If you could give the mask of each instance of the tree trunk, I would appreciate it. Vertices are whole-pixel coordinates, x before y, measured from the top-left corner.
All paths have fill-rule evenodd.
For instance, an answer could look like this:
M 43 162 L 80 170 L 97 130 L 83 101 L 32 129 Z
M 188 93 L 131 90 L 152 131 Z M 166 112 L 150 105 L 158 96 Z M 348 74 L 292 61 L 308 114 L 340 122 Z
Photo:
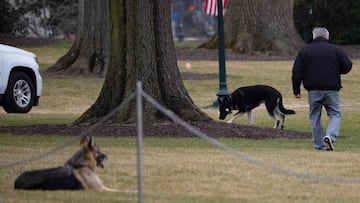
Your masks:
M 47 72 L 59 72 L 76 75 L 85 75 L 102 76 L 106 73 L 108 64 L 109 52 L 109 16 L 108 1 L 90 0 L 79 0 L 79 17 L 78 22 L 79 26 L 76 39 L 73 44 L 70 50 L 63 56 L 52 66 L 47 69 Z
M 185 88 L 178 68 L 173 41 L 171 26 L 170 11 L 170 0 L 111 0 L 110 5 L 111 27 L 110 58 L 108 72 L 105 79 L 104 85 L 97 100 L 75 123 L 93 123 L 101 117 L 105 115 L 117 106 L 135 90 L 136 81 L 141 80 L 145 92 L 153 97 L 185 120 L 209 120 L 209 117 L 198 109 L 189 96 Z M 125 110 L 121 112 L 114 118 L 113 122 L 121 122 L 130 123 L 135 122 L 135 102 L 133 101 Z M 146 102 L 143 109 L 144 113 L 143 118 L 145 122 L 151 122 L 163 120 L 164 116 Z
M 295 54 L 303 44 L 303 42 L 295 27 L 293 19 L 293 0 L 244 0 L 240 1 L 228 1 L 227 9 L 224 22 L 225 43 L 225 47 L 234 51 L 242 53 L 259 52 L 270 54 Z M 218 36 L 216 35 L 200 47 L 207 48 L 217 48 Z

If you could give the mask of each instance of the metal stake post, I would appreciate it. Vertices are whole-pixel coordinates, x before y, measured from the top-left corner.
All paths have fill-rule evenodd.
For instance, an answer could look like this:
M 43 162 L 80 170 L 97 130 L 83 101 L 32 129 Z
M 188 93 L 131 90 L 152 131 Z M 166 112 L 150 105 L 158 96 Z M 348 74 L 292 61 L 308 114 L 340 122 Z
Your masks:
M 142 100 L 142 85 L 141 81 L 137 81 L 136 92 L 136 99 L 137 119 L 137 163 L 138 183 L 138 203 L 142 203 L 142 197 L 143 189 L 142 191 L 143 179 L 142 172 L 143 168 L 142 157 L 142 146 L 143 126 L 143 122 L 142 115 L 143 117 Z

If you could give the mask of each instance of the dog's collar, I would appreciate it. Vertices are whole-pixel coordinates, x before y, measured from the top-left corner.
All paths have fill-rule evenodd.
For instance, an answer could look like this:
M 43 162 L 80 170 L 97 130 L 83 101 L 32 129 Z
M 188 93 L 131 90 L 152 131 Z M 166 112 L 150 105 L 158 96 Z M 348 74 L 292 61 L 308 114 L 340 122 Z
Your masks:
M 228 96 L 230 104 L 229 107 L 229 114 L 232 114 L 232 110 L 234 109 L 232 100 L 232 96 L 230 93 Z
M 84 165 L 75 165 L 65 164 L 64 167 L 70 169 L 76 169 L 86 166 Z
M 238 91 L 241 96 L 242 99 L 245 100 L 245 95 L 244 90 L 243 92 L 240 88 L 239 91 Z M 234 104 L 232 101 L 232 108 L 235 110 L 239 110 L 239 108 L 240 108 L 238 104 Z
M 68 164 L 66 164 L 63 166 L 67 169 L 72 169 L 77 168 L 73 166 Z
M 230 101 L 229 99 L 230 103 L 231 110 L 230 108 L 230 115 L 232 112 L 231 111 L 233 110 L 237 110 L 237 108 L 236 104 L 234 104 L 232 95 L 230 93 L 229 95 L 229 96 Z
M 73 168 L 71 165 L 67 164 L 65 164 L 64 167 L 69 169 Z

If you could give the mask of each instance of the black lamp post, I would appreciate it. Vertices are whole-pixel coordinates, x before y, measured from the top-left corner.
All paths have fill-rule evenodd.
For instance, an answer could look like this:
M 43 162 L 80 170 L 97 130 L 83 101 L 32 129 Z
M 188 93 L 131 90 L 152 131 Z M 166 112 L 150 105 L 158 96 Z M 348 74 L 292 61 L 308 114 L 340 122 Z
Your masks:
M 223 11 L 222 0 L 218 0 L 218 46 L 219 66 L 219 90 L 217 94 L 218 98 L 217 100 L 213 102 L 213 106 L 218 106 L 220 101 L 227 95 L 229 95 L 227 88 L 226 77 L 225 55 L 224 40 L 224 30 Z

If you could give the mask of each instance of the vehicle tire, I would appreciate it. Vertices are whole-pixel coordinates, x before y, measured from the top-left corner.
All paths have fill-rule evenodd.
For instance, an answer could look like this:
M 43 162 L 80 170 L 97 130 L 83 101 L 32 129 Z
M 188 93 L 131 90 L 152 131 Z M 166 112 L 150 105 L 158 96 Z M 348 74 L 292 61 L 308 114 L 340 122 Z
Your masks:
M 4 95 L 3 102 L 3 106 L 4 110 L 8 113 L 26 113 L 30 111 L 34 103 L 35 97 L 36 97 L 35 92 L 35 87 L 33 83 L 33 82 L 28 75 L 22 72 L 13 72 L 15 73 L 11 73 L 9 79 L 7 88 Z

